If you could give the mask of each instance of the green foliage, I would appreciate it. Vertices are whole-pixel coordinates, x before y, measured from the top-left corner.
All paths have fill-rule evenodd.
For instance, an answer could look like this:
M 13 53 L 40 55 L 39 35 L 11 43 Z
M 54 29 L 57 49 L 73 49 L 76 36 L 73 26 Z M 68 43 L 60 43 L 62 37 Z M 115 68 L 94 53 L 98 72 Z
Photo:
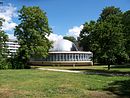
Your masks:
M 17 27 L 16 25 L 15 31 L 15 35 L 17 38 L 20 45 L 20 47 L 18 53 L 18 58 L 20 61 L 21 62 L 25 65 L 26 65 L 30 58 L 33 57 L 46 57 L 48 54 L 48 52 L 51 46 L 51 43 L 47 38 L 51 32 L 51 30 L 48 25 L 48 20 L 46 16 L 46 13 L 43 11 L 38 7 L 27 7 L 23 6 L 23 7 L 19 12 L 19 20 L 21 20 L 21 22 Z
M 125 48 L 126 46 L 126 51 L 128 54 L 130 59 L 130 10 L 126 11 L 123 15 L 122 22 L 124 26 L 123 31 L 126 39 Z
M 0 69 L 11 69 L 12 67 L 11 63 L 9 62 L 7 58 L 0 57 Z
M 5 41 L 6 42 L 8 38 L 8 37 L 2 29 L 1 27 L 4 20 L 0 18 L 0 69 L 6 69 L 10 68 L 10 64 L 7 60 L 7 49 Z
M 78 42 L 77 41 L 76 38 L 75 38 L 72 36 L 65 36 L 62 38 L 70 41 L 74 43 Z
M 97 29 L 98 28 L 96 32 L 96 36 L 98 36 L 98 39 L 97 39 L 99 47 L 98 46 L 98 51 L 99 49 L 97 56 L 98 54 L 98 58 L 101 63 L 105 63 L 110 64 L 116 63 L 116 61 L 119 61 L 118 58 L 120 58 L 122 58 L 122 60 L 120 59 L 120 60 L 121 63 L 124 59 L 126 59 L 127 59 L 126 53 L 125 52 L 124 41 L 124 37 L 122 31 L 122 25 L 120 24 L 115 24 L 109 21 L 110 22 L 101 22 L 101 23 L 97 25 Z M 110 20 L 114 21 L 113 19 Z M 123 56 L 124 58 L 123 60 L 123 58 Z
M 5 48 L 7 48 L 5 44 L 6 40 L 7 42 L 8 37 L 2 29 L 1 26 L 2 28 L 2 24 L 4 20 L 0 18 L 0 56 L 2 57 L 6 57 L 7 56 L 6 53 L 7 49 Z
M 83 48 L 84 50 L 91 51 L 93 52 L 95 61 L 99 61 L 98 62 L 110 65 L 110 64 L 126 62 L 128 58 L 128 55 L 126 54 L 125 47 L 125 38 L 123 32 L 122 15 L 121 10 L 120 12 L 119 8 L 111 7 L 106 7 L 102 12 L 100 17 L 98 21 L 97 22 L 91 21 L 89 22 L 91 23 L 86 23 L 85 22 L 84 27 L 80 34 L 80 38 L 79 40 L 80 44 Z
M 25 66 L 25 61 L 23 61 L 17 56 L 19 55 L 14 55 L 16 56 L 11 56 L 13 57 L 9 58 L 9 62 L 11 63 L 11 69 L 29 69 L 30 67 L 30 66 L 26 64 Z
M 96 45 L 96 41 L 95 44 L 91 44 L 94 43 L 94 39 L 92 38 L 92 36 L 94 32 L 94 28 L 95 28 L 96 22 L 95 21 L 90 21 L 90 23 L 87 22 L 84 24 L 84 27 L 80 33 L 80 38 L 78 40 L 81 47 L 83 47 L 83 49 L 84 51 L 90 51 L 91 50 L 93 52 L 96 51 L 95 49 L 96 49 L 96 47 L 97 45 Z M 94 49 L 95 46 L 95 49 Z M 90 39 L 92 39 L 90 40 Z M 92 41 L 93 40 L 93 41 Z
M 119 15 L 119 17 L 122 13 L 120 9 L 121 8 L 117 8 L 113 6 L 108 6 L 110 7 L 105 7 L 102 11 L 102 13 L 101 13 L 99 18 L 98 21 L 102 21 L 106 20 L 109 16 L 115 15 Z
M 78 43 L 75 37 L 71 36 L 65 36 L 62 38 L 70 41 L 73 42 L 76 46 L 78 49 L 79 47 Z

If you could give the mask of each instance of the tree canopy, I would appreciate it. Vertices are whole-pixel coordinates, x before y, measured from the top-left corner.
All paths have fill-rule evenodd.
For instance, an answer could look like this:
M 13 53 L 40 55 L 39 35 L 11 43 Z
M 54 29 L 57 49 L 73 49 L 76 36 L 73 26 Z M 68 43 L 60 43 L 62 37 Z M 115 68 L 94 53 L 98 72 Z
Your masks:
M 5 43 L 8 39 L 8 37 L 2 29 L 2 24 L 4 20 L 0 18 L 0 55 L 1 57 L 5 57 L 6 55 L 5 56 L 6 47 Z
M 117 8 L 113 6 L 108 6 L 110 7 L 105 7 L 102 11 L 102 13 L 101 13 L 99 18 L 98 21 L 103 21 L 107 19 L 109 17 L 114 16 L 112 15 L 120 16 L 122 13 L 120 9 L 121 8 Z
M 66 39 L 74 43 L 76 43 L 77 40 L 72 36 L 64 36 L 63 39 Z
M 17 26 L 16 26 L 14 35 L 16 36 L 20 45 L 20 46 L 19 50 L 18 55 L 21 60 L 23 60 L 23 62 L 27 63 L 27 62 L 30 58 L 31 57 L 46 57 L 48 54 L 48 52 L 51 46 L 51 42 L 47 39 L 47 36 L 49 36 L 51 32 L 52 34 L 51 28 L 50 28 L 48 23 L 48 19 L 45 12 L 38 7 L 34 6 L 33 7 L 29 7 L 23 6 L 21 10 L 19 10 L 19 20 L 22 22 Z
M 9 67 L 6 60 L 7 60 L 7 50 L 6 43 L 5 43 L 8 39 L 8 37 L 2 29 L 2 24 L 4 20 L 5 19 L 1 19 L 0 17 L 0 69 L 5 69 Z
M 126 49 L 126 51 L 128 54 L 130 58 L 130 10 L 126 11 L 123 15 L 122 20 L 122 22 L 124 26 L 123 30 L 125 37 L 126 41 L 125 45 Z
M 112 6 L 113 7 L 108 7 L 104 8 L 97 22 L 93 21 L 87 22 L 84 24 L 84 27 L 80 34 L 80 38 L 79 40 L 80 44 L 83 48 L 84 50 L 88 50 L 93 52 L 94 56 L 94 59 L 99 62 L 102 63 L 110 65 L 111 64 L 122 62 L 125 60 L 127 60 L 128 57 L 126 53 L 124 45 L 125 45 L 125 39 L 123 31 L 122 17 L 122 13 L 119 8 L 116 8 Z

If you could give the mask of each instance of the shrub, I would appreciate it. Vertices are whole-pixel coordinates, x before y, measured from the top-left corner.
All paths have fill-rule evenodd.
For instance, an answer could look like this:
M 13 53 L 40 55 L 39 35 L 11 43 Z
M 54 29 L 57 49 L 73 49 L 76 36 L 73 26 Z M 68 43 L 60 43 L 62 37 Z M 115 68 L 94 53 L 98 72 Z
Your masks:
M 10 62 L 7 62 L 9 61 L 5 58 L 0 58 L 0 69 L 11 69 L 12 67 Z

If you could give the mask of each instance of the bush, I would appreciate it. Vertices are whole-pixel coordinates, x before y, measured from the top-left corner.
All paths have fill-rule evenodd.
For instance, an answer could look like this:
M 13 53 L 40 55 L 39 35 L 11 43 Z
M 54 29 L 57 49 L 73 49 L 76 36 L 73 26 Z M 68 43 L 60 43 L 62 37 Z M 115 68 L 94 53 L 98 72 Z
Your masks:
M 29 69 L 31 67 L 29 66 L 22 61 L 22 60 L 17 57 L 19 56 L 15 56 L 11 58 L 9 59 L 11 60 L 9 60 L 11 64 L 13 70 L 14 69 Z
M 0 58 L 0 69 L 28 69 L 31 67 L 29 66 L 26 64 L 24 64 L 20 59 L 19 60 L 17 56 L 10 58 Z
M 11 69 L 12 67 L 10 62 L 8 62 L 8 60 L 4 58 L 0 58 L 0 69 Z

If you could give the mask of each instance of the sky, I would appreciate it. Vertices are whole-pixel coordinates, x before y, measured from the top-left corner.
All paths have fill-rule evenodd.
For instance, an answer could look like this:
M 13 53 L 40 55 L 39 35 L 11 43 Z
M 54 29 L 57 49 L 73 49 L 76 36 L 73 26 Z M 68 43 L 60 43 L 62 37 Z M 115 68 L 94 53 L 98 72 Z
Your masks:
M 124 12 L 128 10 L 130 10 L 130 0 L 0 0 L 1 1 L 3 1 L 3 6 L 1 5 L 0 4 L 0 8 L 2 8 L 6 11 L 2 12 L 0 12 L 0 17 L 6 18 L 5 19 L 5 21 L 3 25 L 3 30 L 5 30 L 9 36 L 10 38 L 14 38 L 13 34 L 14 32 L 13 30 L 15 26 L 19 24 L 20 22 L 18 19 L 18 15 L 17 11 L 21 9 L 23 5 L 28 6 L 38 6 L 44 11 L 45 11 L 48 18 L 49 26 L 52 28 L 53 34 L 50 35 L 49 38 L 52 39 L 56 40 L 61 38 L 64 36 L 71 36 L 78 37 L 81 30 L 82 30 L 84 22 L 88 22 L 91 20 L 97 20 L 103 9 L 104 8 L 107 6 L 114 6 L 119 8 Z

